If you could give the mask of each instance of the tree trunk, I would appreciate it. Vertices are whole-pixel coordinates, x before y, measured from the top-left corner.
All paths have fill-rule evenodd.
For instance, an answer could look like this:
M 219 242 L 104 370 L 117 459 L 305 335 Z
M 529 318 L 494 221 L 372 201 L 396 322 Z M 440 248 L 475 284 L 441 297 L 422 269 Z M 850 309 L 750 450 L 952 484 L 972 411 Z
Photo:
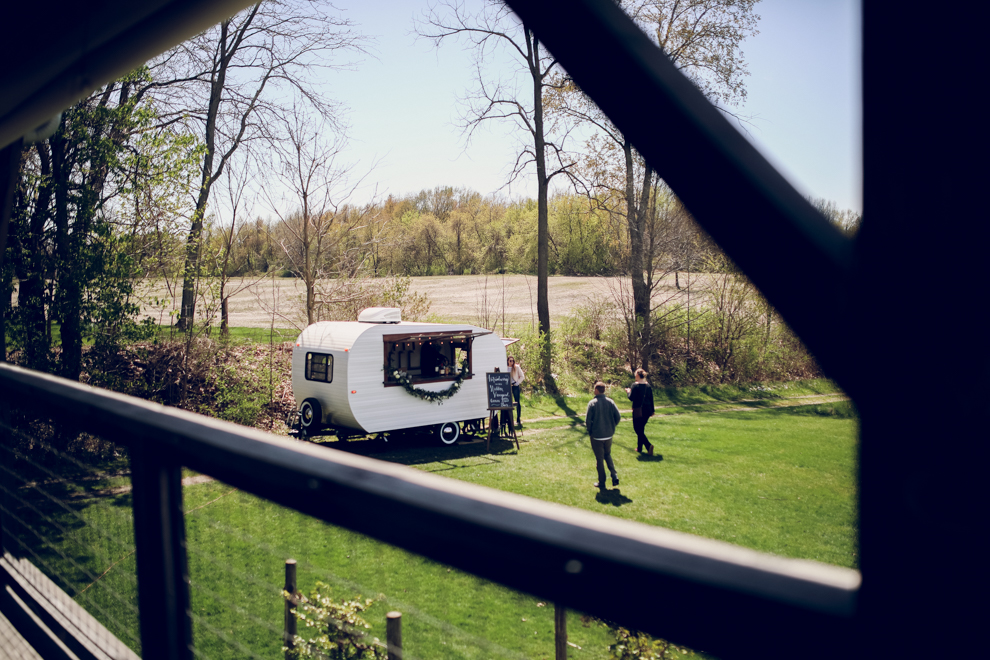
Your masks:
M 0 303 L 0 362 L 7 362 L 6 327 L 7 309 L 11 307 L 12 283 L 12 275 L 13 271 L 6 262 L 6 257 L 9 227 L 13 206 L 15 188 L 19 180 L 19 171 L 22 147 L 22 141 L 18 140 L 0 151 L 0 291 L 5 297 Z
M 315 296 L 316 265 L 312 262 L 319 257 L 319 237 L 310 235 L 310 213 L 308 205 L 308 193 L 304 190 L 302 194 L 303 268 L 302 274 L 306 288 L 306 301 L 307 323 L 311 325 L 316 322 L 315 305 L 316 294 Z M 317 239 L 317 252 L 313 255 L 311 243 Z
M 626 172 L 625 192 L 626 202 L 626 215 L 630 246 L 629 267 L 633 297 L 633 310 L 638 339 L 639 366 L 649 371 L 649 356 L 652 344 L 650 321 L 650 295 L 644 276 L 644 232 L 647 208 L 652 177 L 652 169 L 647 166 L 645 171 L 641 196 L 637 199 L 635 191 L 635 163 L 631 144 L 627 139 L 623 144 Z M 630 365 L 635 369 L 637 365 Z
M 228 298 L 226 297 L 221 288 L 221 336 L 225 339 L 229 337 L 229 325 L 228 302 Z
M 641 194 L 636 215 L 637 225 L 637 232 L 640 238 L 639 244 L 640 256 L 639 260 L 640 269 L 637 273 L 640 284 L 639 297 L 636 296 L 636 289 L 634 285 L 634 303 L 637 322 L 641 328 L 640 353 L 641 367 L 649 373 L 654 343 L 652 328 L 652 263 L 647 263 L 653 256 L 646 254 L 645 244 L 647 219 L 649 214 L 653 211 L 651 203 L 651 194 L 653 186 L 653 169 L 647 164 L 645 168 Z M 648 271 L 644 282 L 644 270 Z
M 45 302 L 46 273 L 48 262 L 44 245 L 44 229 L 49 216 L 52 193 L 52 168 L 49 146 L 45 141 L 37 145 L 42 178 L 26 236 L 20 239 L 20 243 L 27 250 L 26 261 L 19 273 L 18 314 L 26 336 L 30 340 L 23 346 L 25 365 L 30 368 L 48 372 L 51 346 Z
M 532 39 L 532 59 L 530 66 L 533 79 L 534 97 L 534 151 L 538 184 L 538 224 L 537 305 L 539 332 L 542 341 L 541 354 L 541 370 L 547 392 L 551 394 L 559 394 L 552 372 L 552 343 L 548 293 L 548 258 L 549 254 L 548 205 L 548 181 L 545 158 L 545 144 L 542 90 L 543 84 L 539 63 L 539 43 L 534 34 L 526 29 L 526 35 Z
M 63 118 L 63 124 L 51 139 L 52 153 L 52 180 L 55 193 L 55 252 L 57 259 L 56 276 L 59 294 L 56 302 L 60 323 L 61 345 L 61 376 L 77 381 L 81 370 L 81 330 L 80 317 L 82 292 L 79 278 L 83 276 L 78 271 L 79 265 L 74 257 L 75 239 L 79 232 L 69 233 L 69 212 L 68 205 L 69 171 L 70 167 L 65 158 L 66 145 L 62 136 L 66 126 Z
M 213 167 L 216 150 L 216 122 L 226 78 L 226 72 L 230 55 L 227 51 L 227 39 L 229 22 L 225 21 L 221 26 L 220 55 L 216 63 L 215 76 L 212 82 L 205 131 L 205 151 L 201 177 L 201 186 L 187 239 L 183 281 L 182 299 L 178 324 L 180 330 L 191 332 L 195 320 L 196 286 L 200 273 L 201 239 L 204 219 L 214 176 Z

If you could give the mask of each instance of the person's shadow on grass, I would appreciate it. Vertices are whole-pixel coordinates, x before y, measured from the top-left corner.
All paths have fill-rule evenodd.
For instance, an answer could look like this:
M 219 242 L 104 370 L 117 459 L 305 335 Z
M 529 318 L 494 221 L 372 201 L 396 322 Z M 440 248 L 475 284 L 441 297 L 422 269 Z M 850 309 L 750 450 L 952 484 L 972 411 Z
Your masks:
M 651 455 L 644 453 L 639 453 L 636 459 L 640 462 L 659 462 L 664 460 L 662 454 L 657 454 Z
M 631 499 L 623 495 L 617 487 L 611 490 L 599 490 L 595 498 L 597 502 L 606 505 L 611 505 L 617 507 L 627 503 L 632 503 Z

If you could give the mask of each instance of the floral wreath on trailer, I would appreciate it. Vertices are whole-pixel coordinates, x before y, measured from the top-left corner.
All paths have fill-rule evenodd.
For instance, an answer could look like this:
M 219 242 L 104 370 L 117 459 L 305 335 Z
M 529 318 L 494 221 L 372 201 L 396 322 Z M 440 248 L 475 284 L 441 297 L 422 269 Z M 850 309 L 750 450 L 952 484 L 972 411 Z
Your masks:
M 430 402 L 434 402 L 440 405 L 459 391 L 462 383 L 468 374 L 468 362 L 465 358 L 460 364 L 460 371 L 456 376 L 450 386 L 444 390 L 438 391 L 432 391 L 416 388 L 408 376 L 397 369 L 391 370 L 391 374 L 400 385 L 410 394 L 422 400 Z

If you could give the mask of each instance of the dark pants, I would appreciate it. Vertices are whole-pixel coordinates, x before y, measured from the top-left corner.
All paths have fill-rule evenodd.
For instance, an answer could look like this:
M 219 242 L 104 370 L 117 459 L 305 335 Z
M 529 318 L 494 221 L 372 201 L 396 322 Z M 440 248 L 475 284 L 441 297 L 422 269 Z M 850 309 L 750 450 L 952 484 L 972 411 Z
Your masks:
M 650 443 L 645 434 L 645 427 L 650 417 L 642 416 L 640 417 L 633 417 L 633 427 L 637 437 L 637 451 L 641 452 L 644 447 L 648 449 L 652 447 L 652 443 Z
M 521 386 L 517 385 L 512 385 L 511 387 L 512 395 L 514 399 L 516 404 L 517 418 L 517 425 L 521 423 L 521 404 L 520 400 L 521 396 Z
M 592 448 L 595 455 L 599 486 L 604 487 L 606 483 L 605 463 L 607 465 L 612 477 L 613 481 L 618 481 L 618 476 L 614 466 L 611 454 L 612 438 L 604 441 L 591 439 Z

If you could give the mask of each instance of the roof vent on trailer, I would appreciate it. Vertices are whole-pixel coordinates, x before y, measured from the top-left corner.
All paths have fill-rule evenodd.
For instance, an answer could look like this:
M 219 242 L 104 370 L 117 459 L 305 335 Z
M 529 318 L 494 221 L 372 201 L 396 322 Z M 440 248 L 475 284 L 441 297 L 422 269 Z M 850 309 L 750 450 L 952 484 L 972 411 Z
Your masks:
M 372 307 L 362 310 L 357 318 L 359 322 L 373 323 L 392 324 L 401 322 L 401 311 L 399 308 L 387 307 Z

